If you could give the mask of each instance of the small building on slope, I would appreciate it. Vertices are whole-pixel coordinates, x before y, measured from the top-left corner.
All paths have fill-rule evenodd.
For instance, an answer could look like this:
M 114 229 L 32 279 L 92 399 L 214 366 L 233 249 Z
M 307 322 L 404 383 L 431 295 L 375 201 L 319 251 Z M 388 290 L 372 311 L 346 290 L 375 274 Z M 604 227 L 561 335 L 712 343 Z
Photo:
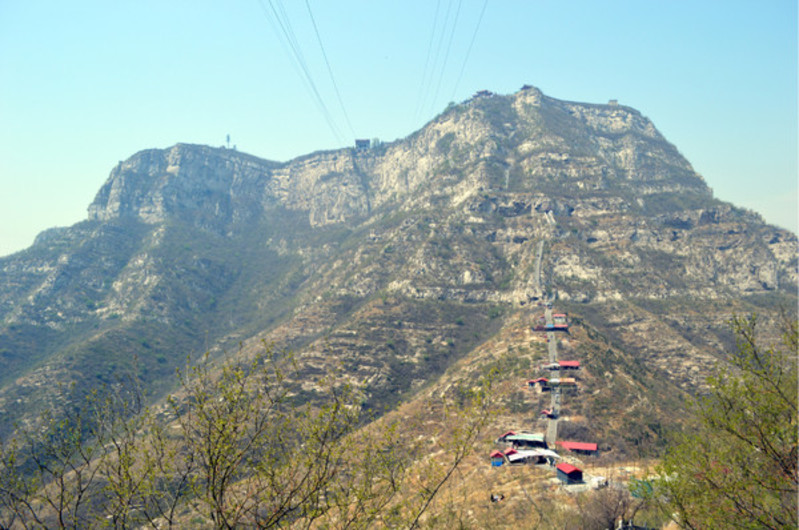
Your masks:
M 541 390 L 549 390 L 549 382 L 548 378 L 543 377 L 539 377 L 539 378 L 528 380 L 527 383 L 529 387 L 534 388 L 539 384 Z
M 505 456 L 510 464 L 552 464 L 561 457 L 553 451 L 546 449 L 518 450 L 510 449 Z
M 572 452 L 580 454 L 593 455 L 597 453 L 598 447 L 597 443 L 576 442 L 570 441 L 557 441 L 556 445 Z
M 582 470 L 570 464 L 564 462 L 557 465 L 556 469 L 557 471 L 557 478 L 566 484 L 575 484 L 583 482 L 583 474 Z
M 519 433 L 517 434 L 509 435 L 504 437 L 504 441 L 511 444 L 517 448 L 523 447 L 524 448 L 540 448 L 547 449 L 548 447 L 543 433 Z
M 559 361 L 557 362 L 542 364 L 541 369 L 553 371 L 558 370 L 579 370 L 580 366 L 580 361 Z
M 559 361 L 558 363 L 560 371 L 561 370 L 577 370 L 581 367 L 579 361 Z
M 515 431 L 510 430 L 505 433 L 496 440 L 496 443 L 507 443 L 507 437 L 511 436 L 516 435 Z
M 505 454 L 497 450 L 493 450 L 490 455 L 491 463 L 492 466 L 497 467 L 503 465 L 505 461 Z
M 555 378 L 548 381 L 549 386 L 574 387 L 578 386 L 577 385 L 577 381 L 573 378 L 564 377 L 562 378 Z

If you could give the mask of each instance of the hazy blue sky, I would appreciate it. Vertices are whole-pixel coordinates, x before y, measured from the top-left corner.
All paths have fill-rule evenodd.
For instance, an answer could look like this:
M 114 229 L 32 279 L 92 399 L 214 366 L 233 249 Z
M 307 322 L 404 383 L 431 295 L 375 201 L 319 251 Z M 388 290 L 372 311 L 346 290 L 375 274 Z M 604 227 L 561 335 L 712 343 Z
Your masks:
M 759 211 L 768 221 L 797 231 L 797 4 L 795 0 L 633 0 L 629 1 L 443 0 L 298 0 L 178 1 L 66 1 L 0 0 L 0 256 L 27 247 L 41 229 L 78 222 L 114 164 L 140 150 L 183 142 L 222 145 L 228 133 L 239 150 L 276 161 L 352 143 L 353 136 L 391 140 L 410 134 L 452 101 L 462 101 L 481 88 L 508 94 L 528 82 L 555 98 L 600 103 L 613 99 L 642 111 L 688 159 L 721 199 Z M 307 86 L 270 9 L 282 5 L 309 72 L 339 134 L 335 135 Z M 347 115 L 342 110 L 315 35 L 307 4 L 311 9 Z

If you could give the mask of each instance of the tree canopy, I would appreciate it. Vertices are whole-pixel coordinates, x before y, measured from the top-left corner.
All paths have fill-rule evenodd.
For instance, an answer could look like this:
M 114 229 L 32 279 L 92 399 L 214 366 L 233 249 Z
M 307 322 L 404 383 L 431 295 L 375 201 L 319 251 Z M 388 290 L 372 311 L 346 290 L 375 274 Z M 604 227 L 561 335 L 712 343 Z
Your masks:
M 733 318 L 732 324 L 737 346 L 727 365 L 708 378 L 708 392 L 696 399 L 691 428 L 682 435 L 663 460 L 659 470 L 661 477 L 654 492 L 666 510 L 681 527 L 690 528 L 797 528 L 797 321 L 786 317 L 780 343 L 764 346 L 758 332 L 758 319 L 754 316 Z

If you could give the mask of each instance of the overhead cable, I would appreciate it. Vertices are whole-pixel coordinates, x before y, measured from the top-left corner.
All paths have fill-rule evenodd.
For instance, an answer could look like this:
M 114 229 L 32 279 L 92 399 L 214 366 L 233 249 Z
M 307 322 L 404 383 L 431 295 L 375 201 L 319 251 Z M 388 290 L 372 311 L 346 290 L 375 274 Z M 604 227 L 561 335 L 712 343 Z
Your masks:
M 301 67 L 303 72 L 307 78 L 318 105 L 330 128 L 339 143 L 343 143 L 343 138 L 325 102 L 317 88 L 316 84 L 314 80 L 291 25 L 290 19 L 281 0 L 269 0 L 269 4 L 283 31 Z M 274 4 L 276 3 L 280 12 L 279 14 Z
M 435 74 L 440 68 L 443 72 L 443 66 L 439 67 L 439 59 L 441 59 L 444 40 L 446 35 L 453 3 L 453 0 L 448 0 L 447 8 L 442 21 L 440 31 L 438 37 L 432 64 L 430 74 L 426 88 L 424 92 L 425 98 L 425 105 L 423 106 L 422 113 L 427 106 L 428 100 L 430 103 L 430 108 L 434 108 L 434 103 L 430 99 L 432 92 L 432 88 L 434 84 Z
M 417 101 L 413 116 L 414 120 L 418 119 L 420 113 L 423 106 L 424 93 L 426 80 L 428 75 L 428 68 L 430 64 L 430 60 L 438 22 L 441 0 L 437 0 L 436 4 L 436 8 L 433 20 L 433 24 L 431 30 L 423 72 L 418 94 Z
M 452 92 L 451 100 L 455 99 L 456 92 L 461 80 L 472 49 L 479 29 L 489 0 L 484 0 L 483 6 L 479 15 L 478 20 L 476 25 L 461 68 Z
M 439 79 L 431 103 L 431 112 L 435 109 L 436 102 L 440 88 L 444 75 L 451 47 L 457 24 L 461 6 L 461 0 L 458 0 L 457 8 L 455 14 L 450 33 L 445 54 L 440 71 Z
M 439 29 L 434 26 L 434 28 L 437 33 L 437 42 L 430 67 L 429 76 L 424 81 L 420 111 L 420 115 L 424 113 L 430 102 L 430 97 L 432 93 L 432 88 L 435 82 L 436 74 L 439 68 L 439 60 L 442 56 L 442 51 L 452 8 L 453 0 L 449 0 Z
M 314 30 L 332 83 L 341 108 L 348 126 L 353 137 L 357 136 L 352 125 L 347 112 L 337 84 L 330 64 L 314 17 L 310 5 L 309 0 L 305 0 L 305 2 Z
M 337 127 L 334 120 L 317 88 L 293 31 L 289 18 L 281 1 L 277 0 L 278 8 L 272 0 L 268 0 L 271 13 L 267 9 L 262 0 L 258 1 L 266 17 L 275 29 L 283 45 L 290 51 L 288 55 L 294 66 L 298 67 L 300 75 L 333 134 L 337 142 L 344 143 L 343 137 Z

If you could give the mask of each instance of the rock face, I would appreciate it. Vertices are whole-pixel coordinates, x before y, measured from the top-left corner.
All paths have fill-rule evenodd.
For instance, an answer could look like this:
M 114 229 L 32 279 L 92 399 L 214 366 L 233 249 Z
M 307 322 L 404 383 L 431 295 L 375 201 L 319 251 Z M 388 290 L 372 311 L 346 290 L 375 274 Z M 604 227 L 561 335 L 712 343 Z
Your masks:
M 425 206 L 432 191 L 448 194 L 450 201 L 460 203 L 484 191 L 532 191 L 554 187 L 562 192 L 623 188 L 644 198 L 658 193 L 690 191 L 710 198 L 710 192 L 676 149 L 665 141 L 647 118 L 630 108 L 568 103 L 544 97 L 538 90 L 529 89 L 508 97 L 478 98 L 448 110 L 410 138 L 368 151 L 345 150 L 312 154 L 284 164 L 265 161 L 231 151 L 200 146 L 178 145 L 169 150 L 145 150 L 118 165 L 89 208 L 89 220 L 106 220 L 122 216 L 135 216 L 149 223 L 163 222 L 170 216 L 184 215 L 193 220 L 211 217 L 218 223 L 230 223 L 258 215 L 262 206 L 276 202 L 290 209 L 307 211 L 312 227 L 364 218 L 383 205 Z
M 732 310 L 770 313 L 776 304 L 796 308 L 797 240 L 794 234 L 765 224 L 758 216 L 715 199 L 703 180 L 645 116 L 628 107 L 559 101 L 529 87 L 511 96 L 481 95 L 447 109 L 421 130 L 404 139 L 370 148 L 318 152 L 281 164 L 234 151 L 186 144 L 140 152 L 116 166 L 90 206 L 86 222 L 42 233 L 30 249 L 0 260 L 0 413 L 9 422 L 39 408 L 78 399 L 75 390 L 45 386 L 53 377 L 85 384 L 114 384 L 120 371 L 131 371 L 156 393 L 167 388 L 174 368 L 189 354 L 207 349 L 229 351 L 237 342 L 265 338 L 299 350 L 310 371 L 333 358 L 343 361 L 353 379 L 367 383 L 375 400 L 388 403 L 438 373 L 548 294 L 617 346 L 684 386 L 698 383 L 697 360 L 715 359 L 728 343 L 722 324 Z

